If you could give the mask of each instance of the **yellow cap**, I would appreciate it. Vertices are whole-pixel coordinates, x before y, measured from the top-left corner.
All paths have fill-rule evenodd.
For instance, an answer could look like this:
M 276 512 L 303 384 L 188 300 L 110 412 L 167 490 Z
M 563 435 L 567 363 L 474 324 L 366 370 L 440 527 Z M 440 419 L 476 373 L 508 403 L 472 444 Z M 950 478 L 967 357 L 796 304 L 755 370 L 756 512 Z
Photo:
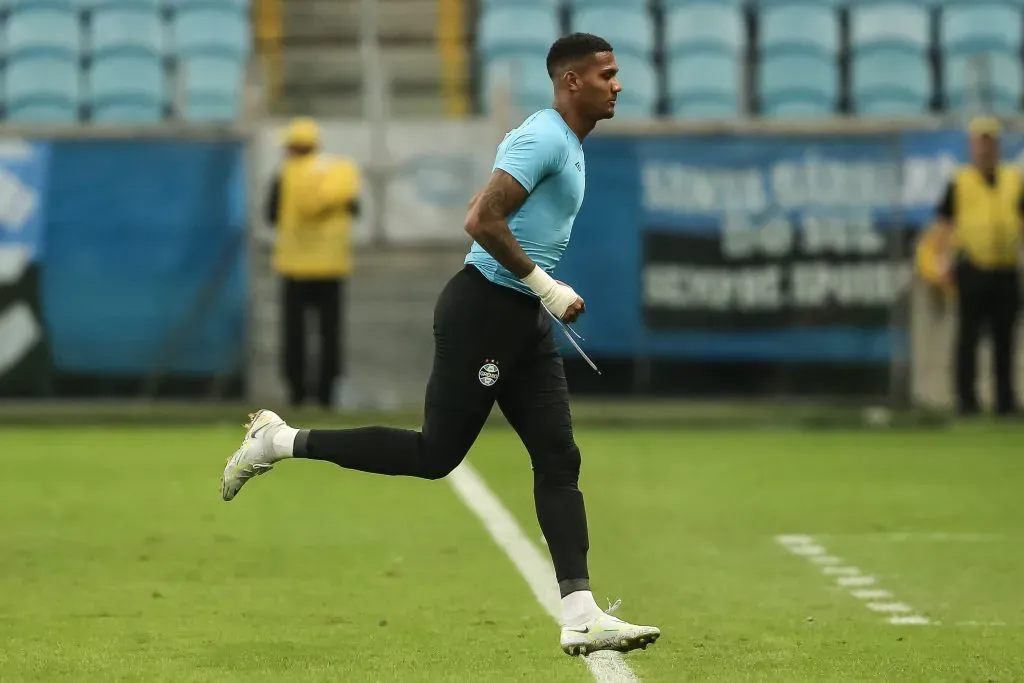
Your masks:
M 980 116 L 971 120 L 968 127 L 968 130 L 971 137 L 975 137 L 987 135 L 996 138 L 1001 134 L 1002 127 L 998 119 L 988 116 Z
M 319 145 L 320 139 L 319 127 L 313 119 L 306 117 L 300 117 L 292 120 L 284 136 L 284 143 L 288 145 L 297 145 L 315 147 Z

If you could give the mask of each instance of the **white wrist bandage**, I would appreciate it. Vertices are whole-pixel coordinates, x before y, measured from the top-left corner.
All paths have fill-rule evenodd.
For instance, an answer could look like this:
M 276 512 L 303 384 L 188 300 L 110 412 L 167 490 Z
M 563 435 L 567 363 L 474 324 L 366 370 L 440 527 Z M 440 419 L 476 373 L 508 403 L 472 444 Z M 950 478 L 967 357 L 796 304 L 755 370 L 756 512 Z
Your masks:
M 540 299 L 543 304 L 556 316 L 560 318 L 579 296 L 571 287 L 558 283 L 539 267 L 535 267 L 529 274 L 521 279 Z

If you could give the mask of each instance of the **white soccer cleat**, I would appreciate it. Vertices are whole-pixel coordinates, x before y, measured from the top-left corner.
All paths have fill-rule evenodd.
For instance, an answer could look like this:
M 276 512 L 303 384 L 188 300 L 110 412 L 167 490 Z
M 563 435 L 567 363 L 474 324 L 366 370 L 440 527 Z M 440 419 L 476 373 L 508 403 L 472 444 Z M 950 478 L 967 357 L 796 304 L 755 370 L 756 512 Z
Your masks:
M 275 413 L 268 410 L 261 410 L 249 416 L 251 421 L 245 426 L 247 430 L 241 445 L 228 460 L 221 478 L 221 492 L 223 500 L 231 501 L 248 480 L 271 470 L 275 461 L 271 440 L 274 432 L 286 422 Z
M 636 649 L 644 649 L 658 639 L 662 632 L 656 627 L 630 624 L 606 612 L 583 624 L 562 627 L 560 640 L 563 651 L 571 656 L 585 655 L 604 650 L 626 652 Z M 620 602 L 616 602 L 607 612 L 615 611 Z

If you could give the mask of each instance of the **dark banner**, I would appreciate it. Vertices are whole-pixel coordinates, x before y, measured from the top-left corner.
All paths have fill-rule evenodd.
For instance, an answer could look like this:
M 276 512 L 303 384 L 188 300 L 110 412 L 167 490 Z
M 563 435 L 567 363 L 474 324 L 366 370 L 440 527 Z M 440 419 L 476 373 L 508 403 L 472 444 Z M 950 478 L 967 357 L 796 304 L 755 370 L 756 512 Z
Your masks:
M 19 141 L 0 142 L 0 397 L 25 397 L 46 395 L 50 391 L 51 365 L 41 306 L 41 266 L 45 249 L 44 229 L 46 217 L 45 192 L 50 150 L 48 144 Z
M 870 226 L 834 226 L 844 231 L 840 240 L 829 247 L 814 243 L 808 232 L 785 225 L 767 248 L 746 244 L 731 244 L 727 233 L 712 235 L 653 229 L 644 232 L 643 301 L 643 320 L 647 329 L 667 332 L 700 329 L 712 332 L 746 332 L 825 327 L 876 328 L 889 326 L 892 307 L 910 277 L 910 266 L 905 258 L 895 259 L 892 254 L 902 255 L 904 247 L 896 231 L 875 232 Z

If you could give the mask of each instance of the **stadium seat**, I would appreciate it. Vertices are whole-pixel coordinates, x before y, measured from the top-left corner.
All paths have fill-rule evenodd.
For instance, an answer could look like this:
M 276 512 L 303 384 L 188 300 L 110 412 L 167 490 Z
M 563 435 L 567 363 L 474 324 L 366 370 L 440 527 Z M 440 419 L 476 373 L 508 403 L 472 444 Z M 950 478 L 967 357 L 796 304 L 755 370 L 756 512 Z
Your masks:
M 623 89 L 617 96 L 616 117 L 620 119 L 649 118 L 656 116 L 659 97 L 658 80 L 653 64 L 649 60 L 628 54 L 618 55 L 617 60 L 619 67 L 619 79 Z
M 228 122 L 234 120 L 239 112 L 245 67 L 241 61 L 226 57 L 212 56 L 184 57 L 179 65 L 179 75 L 182 79 L 184 98 L 182 109 L 186 120 L 207 122 L 214 121 Z
M 481 77 L 481 100 L 485 111 L 491 111 L 495 88 L 507 86 L 512 105 L 521 110 L 527 109 L 531 111 L 551 106 L 553 95 L 552 84 L 546 70 L 545 53 L 537 53 L 529 55 L 489 60 L 483 66 Z
M 191 9 L 183 9 L 176 15 L 172 25 L 174 50 L 180 55 L 189 57 L 202 55 L 228 57 L 238 60 L 248 57 L 250 44 L 250 29 L 247 16 L 229 8 L 222 9 L 206 7 Z
M 561 32 L 554 7 L 509 5 L 497 7 L 485 8 L 480 18 L 477 33 L 477 52 L 486 59 L 525 54 L 546 53 L 552 42 L 556 40 Z
M 709 121 L 716 120 L 720 121 L 737 119 L 740 115 L 739 108 L 733 105 L 706 100 L 691 102 L 686 102 L 676 107 L 674 102 L 669 114 L 674 118 L 682 120 L 701 121 Z
M 717 2 L 690 2 L 665 9 L 665 42 L 666 52 L 675 57 L 689 53 L 707 51 L 737 53 L 743 49 L 746 41 L 743 13 L 741 7 Z
M 94 59 L 87 76 L 88 90 L 93 111 L 92 120 L 104 122 L 148 122 L 162 119 L 165 99 L 165 76 L 162 62 L 156 56 L 134 55 L 111 55 Z
M 840 39 L 839 19 L 835 8 L 829 3 L 818 0 L 795 1 L 768 4 L 759 8 L 760 48 L 763 55 L 791 54 L 796 52 L 826 55 L 838 54 Z
M 972 0 L 968 3 L 953 3 L 942 8 L 940 19 L 939 42 L 943 52 L 953 55 L 967 52 L 1001 50 L 1016 53 L 1020 52 L 1022 41 L 1022 8 L 1002 2 L 993 2 L 989 0 Z
M 561 6 L 561 0 L 480 0 L 480 11 L 490 11 L 494 9 L 512 7 L 518 8 L 527 7 L 540 7 L 555 10 Z
M 77 58 L 81 48 L 81 38 L 78 17 L 70 5 L 64 8 L 54 5 L 24 6 L 13 9 L 7 20 L 5 49 L 8 57 L 16 57 L 26 55 L 51 55 Z
M 100 9 L 106 10 L 111 9 L 138 8 L 153 10 L 159 10 L 164 7 L 174 7 L 174 0 L 71 0 L 75 8 L 82 10 L 89 10 L 94 11 Z
M 63 124 L 74 125 L 79 123 L 78 113 L 77 109 L 63 104 L 51 103 L 21 103 L 8 106 L 8 112 L 5 120 L 10 123 L 37 124 Z
M 874 49 L 853 55 L 851 66 L 851 93 L 854 112 L 869 115 L 923 115 L 929 111 L 932 94 L 932 79 L 931 68 L 927 57 L 923 52 L 916 54 L 894 47 L 890 49 Z
M 222 11 L 228 11 L 244 15 L 249 16 L 251 12 L 251 0 L 158 0 L 161 4 L 165 4 L 177 11 L 184 11 L 196 9 L 214 9 Z M 152 0 L 128 0 L 131 2 L 141 1 L 142 2 L 152 2 Z M 116 2 L 122 1 L 120 0 L 113 0 Z M 95 1 L 104 1 L 102 0 L 92 0 Z
M 651 59 L 654 51 L 655 39 L 653 20 L 646 7 L 640 6 L 624 6 L 620 7 L 602 6 L 593 8 L 581 7 L 574 10 L 570 23 L 572 31 L 587 32 L 599 35 L 607 39 L 612 45 L 617 55 L 630 54 L 634 56 Z
M 649 0 L 566 0 L 566 4 L 571 8 L 602 7 L 622 8 L 631 6 L 641 8 L 646 8 Z
M 888 50 L 895 48 L 924 53 L 930 46 L 930 8 L 923 3 L 912 0 L 878 0 L 874 2 L 862 3 L 853 2 L 849 7 L 850 27 L 850 43 L 852 52 L 859 53 L 876 48 Z
M 688 118 L 706 118 L 710 112 L 713 118 L 720 118 L 723 114 L 732 117 L 737 115 L 740 105 L 742 63 L 739 55 L 706 52 L 702 54 L 694 54 L 671 57 L 667 67 L 667 83 L 670 110 L 676 115 Z
M 164 118 L 163 108 L 152 104 L 144 104 L 117 103 L 101 105 L 92 111 L 92 124 L 138 124 L 161 123 Z
M 6 101 L 9 120 L 24 122 L 61 122 L 77 120 L 80 97 L 80 71 L 76 61 L 66 57 L 40 55 L 22 57 L 9 62 L 6 71 Z
M 1020 113 L 1023 75 L 1020 58 L 1003 51 L 985 53 L 946 55 L 943 60 L 944 101 L 950 110 L 976 109 L 980 107 L 990 107 L 992 111 L 1003 113 Z
M 766 56 L 759 64 L 759 79 L 762 111 L 768 116 L 818 115 L 822 112 L 834 113 L 839 90 L 837 62 L 831 58 L 797 54 L 782 54 L 774 56 Z
M 118 5 L 100 7 L 93 11 L 91 23 L 91 52 L 94 58 L 112 54 L 135 53 L 161 57 L 164 53 L 164 25 L 156 7 Z

